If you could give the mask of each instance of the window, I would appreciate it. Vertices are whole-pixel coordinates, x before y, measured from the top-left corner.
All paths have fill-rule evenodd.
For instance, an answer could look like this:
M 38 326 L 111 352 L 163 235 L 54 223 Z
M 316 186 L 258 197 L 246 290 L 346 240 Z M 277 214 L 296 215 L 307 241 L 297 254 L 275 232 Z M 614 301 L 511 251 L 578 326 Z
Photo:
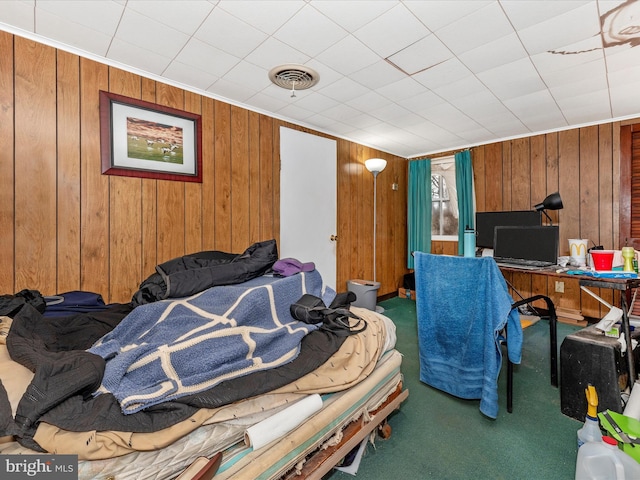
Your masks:
M 432 207 L 432 239 L 437 240 L 447 240 L 458 241 L 458 220 L 459 216 L 456 185 L 455 164 L 453 155 L 431 161 L 431 185 Z

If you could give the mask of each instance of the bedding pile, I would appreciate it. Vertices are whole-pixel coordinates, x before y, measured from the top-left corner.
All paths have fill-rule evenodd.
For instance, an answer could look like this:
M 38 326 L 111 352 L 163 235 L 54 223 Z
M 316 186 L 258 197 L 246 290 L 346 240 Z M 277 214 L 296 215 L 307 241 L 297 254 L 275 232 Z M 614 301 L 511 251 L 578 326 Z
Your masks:
M 45 422 L 70 431 L 107 431 L 152 432 L 168 428 L 190 417 L 200 408 L 213 408 L 281 387 L 315 369 L 336 352 L 345 339 L 293 319 L 289 312 L 290 305 L 307 292 L 330 302 L 336 293 L 324 285 L 317 270 L 289 277 L 263 275 L 264 261 L 255 261 L 253 274 L 247 270 L 248 261 L 245 253 L 238 278 L 253 278 L 238 284 L 231 277 L 227 261 L 221 264 L 231 285 L 212 286 L 187 298 L 159 301 L 137 306 L 135 302 L 112 305 L 102 311 L 51 318 L 44 317 L 37 298 L 9 298 L 3 303 L 12 323 L 5 341 L 11 358 L 34 374 L 16 408 L 10 408 L 6 392 L 0 387 L 0 436 L 14 435 L 21 444 L 37 451 L 44 451 L 33 438 L 39 424 Z M 247 249 L 253 254 L 266 251 L 272 261 L 273 242 L 263 242 L 255 249 Z M 209 284 L 214 266 L 208 264 Z M 187 289 L 193 289 L 196 283 L 189 279 Z
M 264 242 L 251 252 L 267 252 L 267 256 L 250 263 L 245 256 L 239 277 L 245 281 L 234 281 L 228 266 L 240 256 L 211 254 L 187 256 L 158 270 L 176 276 L 151 275 L 128 304 L 111 304 L 102 310 L 57 317 L 43 315 L 38 295 L 7 299 L 8 317 L 0 301 L 0 437 L 8 436 L 0 446 L 0 454 L 45 452 L 74 454 L 85 463 L 83 478 L 94 478 L 90 470 L 112 471 L 118 457 L 127 478 L 144 478 L 132 473 L 138 458 L 147 466 L 158 466 L 166 479 L 175 466 L 175 450 L 185 449 L 185 459 L 201 448 L 203 453 L 223 450 L 243 440 L 245 429 L 309 395 L 347 391 L 370 377 L 383 353 L 393 349 L 396 329 L 388 318 L 365 309 L 352 308 L 355 320 L 339 330 L 326 327 L 332 322 L 314 324 L 296 320 L 289 309 L 305 294 L 316 296 L 326 305 L 349 309 L 348 295 L 338 294 L 324 284 L 318 271 L 304 271 L 285 277 L 265 271 L 264 258 L 272 259 L 271 242 Z M 163 292 L 149 286 L 160 277 Z M 190 274 L 202 268 L 206 269 L 205 279 Z M 216 263 L 225 267 L 223 276 L 214 273 Z M 174 298 L 170 292 L 189 292 L 189 296 Z M 166 299 L 152 299 L 152 290 Z M 181 277 L 189 284 L 175 283 Z

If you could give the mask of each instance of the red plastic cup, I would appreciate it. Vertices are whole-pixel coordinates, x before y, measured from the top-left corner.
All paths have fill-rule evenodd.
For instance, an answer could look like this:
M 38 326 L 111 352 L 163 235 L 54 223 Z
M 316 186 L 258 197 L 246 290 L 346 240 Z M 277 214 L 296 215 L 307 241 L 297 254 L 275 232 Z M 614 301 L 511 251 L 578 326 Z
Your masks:
M 593 268 L 597 271 L 608 271 L 612 270 L 614 254 L 614 250 L 591 250 L 592 264 Z

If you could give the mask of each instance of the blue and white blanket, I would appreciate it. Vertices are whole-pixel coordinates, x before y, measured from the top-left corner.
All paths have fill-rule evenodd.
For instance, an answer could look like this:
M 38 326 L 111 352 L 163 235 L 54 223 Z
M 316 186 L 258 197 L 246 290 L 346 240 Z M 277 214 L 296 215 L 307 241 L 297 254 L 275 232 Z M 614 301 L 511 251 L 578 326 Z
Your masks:
M 286 364 L 298 356 L 302 337 L 319 327 L 294 320 L 288 308 L 304 294 L 308 293 L 322 298 L 328 306 L 336 294 L 330 287 L 325 286 L 319 273 L 313 271 L 282 278 L 269 276 L 262 276 L 238 285 L 216 286 L 187 298 L 160 301 L 136 307 L 118 326 L 98 341 L 89 351 L 106 359 L 106 368 L 102 383 L 96 394 L 110 392 L 118 399 L 125 414 L 133 413 L 159 403 L 204 391 L 223 381 Z

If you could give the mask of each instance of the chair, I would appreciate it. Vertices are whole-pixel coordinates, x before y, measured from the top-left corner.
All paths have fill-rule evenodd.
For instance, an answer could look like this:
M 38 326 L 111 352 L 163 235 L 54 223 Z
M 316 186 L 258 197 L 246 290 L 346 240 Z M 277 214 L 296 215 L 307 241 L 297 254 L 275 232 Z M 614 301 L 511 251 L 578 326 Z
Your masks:
M 498 266 L 492 258 L 468 258 L 415 252 L 414 257 L 420 365 L 420 381 L 460 398 L 471 399 L 480 399 L 480 411 L 491 418 L 496 418 L 498 411 L 497 383 L 502 361 L 502 346 L 506 345 L 507 363 L 507 410 L 512 413 L 513 385 L 513 365 L 520 363 L 523 336 L 518 307 L 535 300 L 545 300 L 549 311 L 551 379 L 552 385 L 557 386 L 557 344 L 555 307 L 550 299 L 542 294 L 514 302 L 508 291 L 507 285 Z

